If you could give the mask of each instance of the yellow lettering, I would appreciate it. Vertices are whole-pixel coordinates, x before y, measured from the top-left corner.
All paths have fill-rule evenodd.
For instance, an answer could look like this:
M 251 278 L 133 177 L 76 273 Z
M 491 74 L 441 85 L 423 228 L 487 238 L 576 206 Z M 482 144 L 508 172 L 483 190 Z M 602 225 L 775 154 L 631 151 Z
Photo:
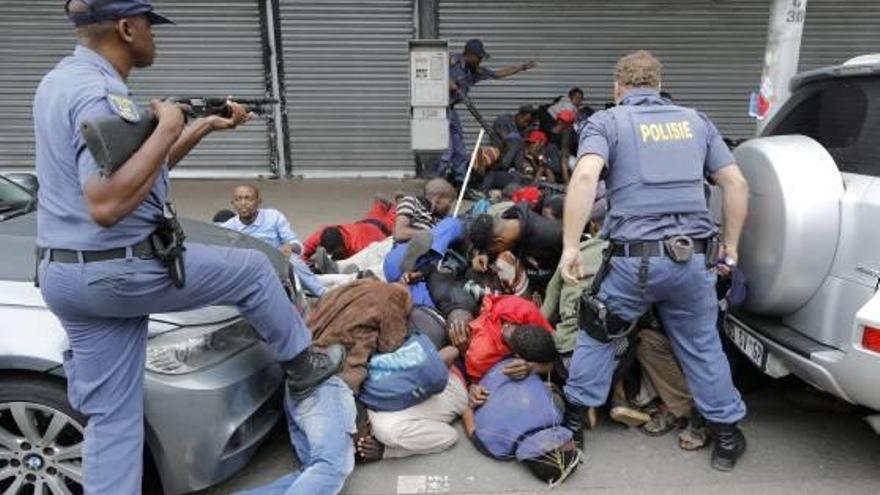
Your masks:
M 645 124 L 641 124 L 640 126 L 642 141 L 647 143 L 647 139 L 650 135 L 650 130 L 649 126 Z
M 686 121 L 682 123 L 684 132 L 684 136 L 688 139 L 693 139 L 693 134 L 690 127 L 690 123 Z
M 656 142 L 659 142 L 661 139 L 661 133 L 660 126 L 656 124 L 653 124 L 650 126 L 651 130 L 651 135 L 652 139 Z
M 682 139 L 682 137 L 680 129 L 680 123 L 672 123 L 670 124 L 669 125 L 670 129 L 673 139 L 678 140 Z

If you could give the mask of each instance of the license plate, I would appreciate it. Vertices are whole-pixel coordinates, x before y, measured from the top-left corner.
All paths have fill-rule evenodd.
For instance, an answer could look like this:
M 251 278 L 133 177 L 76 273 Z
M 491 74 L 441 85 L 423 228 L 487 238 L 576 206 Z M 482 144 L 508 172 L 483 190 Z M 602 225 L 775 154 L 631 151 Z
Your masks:
M 763 370 L 766 362 L 766 352 L 763 343 L 761 342 L 746 331 L 730 320 L 726 320 L 725 329 L 727 335 L 736 347 L 751 361 L 759 368 Z

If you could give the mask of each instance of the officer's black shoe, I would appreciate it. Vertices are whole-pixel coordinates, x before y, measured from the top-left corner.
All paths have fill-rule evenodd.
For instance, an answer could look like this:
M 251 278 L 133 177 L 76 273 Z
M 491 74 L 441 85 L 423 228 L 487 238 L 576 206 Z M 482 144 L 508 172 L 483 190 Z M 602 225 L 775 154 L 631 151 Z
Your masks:
M 573 439 L 578 449 L 583 451 L 583 432 L 585 424 L 585 418 L 588 408 L 576 405 L 566 400 L 565 403 L 565 410 L 562 426 L 573 432 Z
M 711 466 L 715 469 L 721 471 L 732 471 L 738 460 L 744 453 L 746 449 L 746 440 L 744 435 L 735 423 L 717 423 L 707 422 L 707 426 L 712 436 L 714 443 L 711 459 Z
M 346 355 L 345 347 L 337 344 L 326 347 L 322 352 L 304 351 L 289 361 L 282 363 L 282 367 L 285 371 L 287 387 L 290 393 L 297 396 L 307 395 L 318 385 L 339 372 L 344 363 Z

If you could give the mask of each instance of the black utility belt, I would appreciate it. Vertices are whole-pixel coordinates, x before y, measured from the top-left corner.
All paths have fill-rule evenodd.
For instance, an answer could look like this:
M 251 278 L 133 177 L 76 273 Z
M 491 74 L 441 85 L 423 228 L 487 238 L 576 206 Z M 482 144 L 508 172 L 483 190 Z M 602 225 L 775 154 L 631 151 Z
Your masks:
M 40 260 L 48 256 L 49 261 L 63 263 L 78 263 L 81 261 L 85 263 L 96 262 L 127 258 L 129 249 L 132 257 L 147 260 L 156 258 L 154 249 L 150 237 L 128 248 L 119 248 L 97 251 L 83 251 L 63 249 L 45 248 L 39 248 L 41 252 Z
M 626 243 L 612 243 L 609 249 L 611 257 L 638 257 L 636 258 L 667 256 L 673 259 L 688 256 L 684 253 L 695 254 L 708 254 L 716 248 L 717 241 L 713 238 L 703 239 L 695 239 L 685 236 L 675 236 L 663 240 Z

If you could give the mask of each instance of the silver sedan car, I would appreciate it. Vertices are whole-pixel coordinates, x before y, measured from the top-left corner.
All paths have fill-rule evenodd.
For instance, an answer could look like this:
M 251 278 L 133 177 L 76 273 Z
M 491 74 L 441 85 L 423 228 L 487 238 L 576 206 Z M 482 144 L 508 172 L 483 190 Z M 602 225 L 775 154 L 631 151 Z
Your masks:
M 231 476 L 246 464 L 281 416 L 278 399 L 283 376 L 271 353 L 252 328 L 233 307 L 211 307 L 185 312 L 150 316 L 145 384 L 146 482 L 161 486 L 148 491 L 180 494 L 205 488 Z M 0 342 L 0 493 L 12 495 L 81 494 L 81 451 L 86 420 L 68 405 L 62 361 L 68 342 L 59 322 L 46 307 L 38 288 L 33 284 L 36 222 L 33 193 L 0 176 L 0 316 L 3 326 Z M 286 260 L 273 248 L 249 237 L 201 222 L 183 221 L 190 241 L 262 250 L 271 258 L 295 301 L 302 307 Z

